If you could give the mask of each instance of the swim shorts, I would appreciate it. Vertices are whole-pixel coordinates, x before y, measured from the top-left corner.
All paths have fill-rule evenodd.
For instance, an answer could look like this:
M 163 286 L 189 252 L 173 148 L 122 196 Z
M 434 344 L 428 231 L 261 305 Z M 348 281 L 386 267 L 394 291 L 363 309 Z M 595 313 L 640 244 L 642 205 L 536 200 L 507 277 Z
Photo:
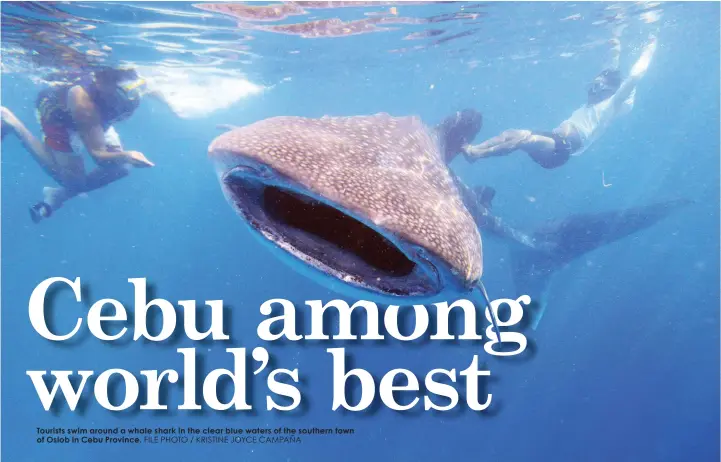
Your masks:
M 553 139 L 555 143 L 554 151 L 550 153 L 546 151 L 540 152 L 529 152 L 530 157 L 543 168 L 550 169 L 559 167 L 565 164 L 569 160 L 571 155 L 582 147 L 582 142 L 578 133 L 574 130 L 570 135 L 564 136 L 554 131 L 551 132 L 539 131 L 533 133 Z

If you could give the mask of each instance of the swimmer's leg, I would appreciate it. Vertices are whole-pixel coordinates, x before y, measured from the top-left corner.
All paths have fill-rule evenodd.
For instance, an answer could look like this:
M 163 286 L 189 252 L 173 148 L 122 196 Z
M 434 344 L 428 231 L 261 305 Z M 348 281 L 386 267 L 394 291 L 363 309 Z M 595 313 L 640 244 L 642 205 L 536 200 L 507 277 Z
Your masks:
M 521 144 L 533 134 L 530 130 L 523 130 L 511 129 L 503 132 L 499 135 L 485 141 L 477 145 L 468 145 L 462 148 L 469 159 L 474 159 L 486 157 L 501 156 L 509 154 L 518 149 Z
M 532 152 L 535 153 L 544 153 L 546 152 L 551 153 L 555 151 L 556 143 L 554 139 L 548 136 L 534 133 L 523 142 L 519 147 L 519 149 L 524 151 L 529 154 Z
M 74 187 L 45 187 L 43 190 L 44 199 L 31 207 L 30 212 L 32 220 L 37 223 L 42 219 L 50 217 L 54 211 L 58 210 L 68 200 L 80 194 L 99 189 L 128 175 L 129 173 L 127 169 L 123 167 L 115 167 L 111 168 L 99 167 L 89 173 L 82 184 L 74 185 Z
M 8 109 L 4 107 L 0 107 L 0 116 L 2 120 L 3 139 L 6 133 L 13 133 L 18 137 L 25 148 L 48 174 L 55 177 L 56 166 L 54 157 L 51 151 L 46 147 L 44 143 L 34 136 L 18 118 Z
M 43 200 L 31 206 L 29 210 L 32 221 L 37 223 L 43 219 L 50 217 L 54 211 L 60 208 L 64 202 L 78 194 L 64 187 L 45 187 L 43 190 Z
M 466 146 L 464 150 L 468 157 L 472 159 L 484 157 L 501 156 L 507 155 L 516 150 L 522 150 L 528 153 L 533 152 L 542 152 L 546 151 L 553 152 L 555 148 L 555 142 L 552 138 L 539 134 L 535 134 L 529 130 L 519 130 L 513 129 L 504 131 L 503 133 L 478 145 L 472 146 Z
M 129 166 L 114 166 L 112 167 L 99 167 L 91 171 L 86 178 L 84 187 L 81 192 L 86 193 L 106 186 L 129 175 Z

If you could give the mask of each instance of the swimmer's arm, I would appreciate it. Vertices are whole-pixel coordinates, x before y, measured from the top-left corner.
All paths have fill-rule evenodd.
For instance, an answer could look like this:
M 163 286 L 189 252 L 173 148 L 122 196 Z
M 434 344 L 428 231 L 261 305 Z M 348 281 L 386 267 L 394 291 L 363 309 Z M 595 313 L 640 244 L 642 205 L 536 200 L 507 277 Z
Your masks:
M 621 107 L 633 94 L 639 81 L 642 79 L 646 72 L 656 49 L 656 38 L 652 36 L 649 42 L 644 49 L 639 59 L 634 65 L 631 70 L 629 77 L 624 81 L 619 89 L 614 96 L 614 104 L 616 108 Z
M 172 105 L 169 100 L 166 96 L 158 87 L 152 78 L 145 78 L 145 92 L 143 93 L 143 97 L 155 100 L 167 106 L 177 115 L 179 114 L 174 110 Z
M 617 110 L 621 108 L 629 99 L 635 90 L 640 77 L 629 76 L 621 85 L 619 89 L 613 97 L 613 107 Z
M 79 86 L 75 86 L 69 91 L 68 98 L 69 98 L 68 105 L 78 132 L 85 146 L 94 159 L 99 162 L 107 162 L 114 163 L 127 162 L 129 157 L 128 153 L 124 151 L 107 151 L 105 141 L 105 135 L 101 120 L 95 105 L 91 98 L 83 88 Z
M 169 104 L 163 93 L 158 90 L 152 89 L 147 91 L 144 95 L 146 97 L 156 100 L 165 104 Z
M 183 118 L 182 114 L 176 110 L 174 106 L 165 95 L 165 94 L 157 90 L 150 90 L 145 93 L 145 96 L 160 102 L 165 105 L 178 117 Z

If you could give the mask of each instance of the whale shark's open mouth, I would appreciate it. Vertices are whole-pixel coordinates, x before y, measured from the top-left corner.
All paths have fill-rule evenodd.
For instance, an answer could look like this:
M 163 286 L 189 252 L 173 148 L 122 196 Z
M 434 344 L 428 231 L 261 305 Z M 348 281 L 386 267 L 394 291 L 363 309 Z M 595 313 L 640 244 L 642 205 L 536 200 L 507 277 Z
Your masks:
M 441 290 L 443 283 L 437 266 L 427 254 L 419 248 L 345 210 L 341 207 L 272 172 L 265 167 L 245 166 L 234 167 L 222 176 L 224 191 L 239 213 L 251 227 L 265 238 L 304 262 L 329 275 L 360 287 L 385 294 L 406 296 L 413 295 L 434 295 Z

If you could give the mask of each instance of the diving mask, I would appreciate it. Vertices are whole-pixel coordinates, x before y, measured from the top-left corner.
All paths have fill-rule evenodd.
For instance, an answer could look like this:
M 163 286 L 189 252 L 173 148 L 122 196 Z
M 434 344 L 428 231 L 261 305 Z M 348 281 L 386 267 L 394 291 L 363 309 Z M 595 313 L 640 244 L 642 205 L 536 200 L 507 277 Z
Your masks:
M 131 80 L 118 82 L 117 87 L 118 92 L 123 96 L 126 100 L 135 102 L 139 100 L 145 92 L 146 87 L 147 89 L 147 84 L 146 80 L 141 78 Z

